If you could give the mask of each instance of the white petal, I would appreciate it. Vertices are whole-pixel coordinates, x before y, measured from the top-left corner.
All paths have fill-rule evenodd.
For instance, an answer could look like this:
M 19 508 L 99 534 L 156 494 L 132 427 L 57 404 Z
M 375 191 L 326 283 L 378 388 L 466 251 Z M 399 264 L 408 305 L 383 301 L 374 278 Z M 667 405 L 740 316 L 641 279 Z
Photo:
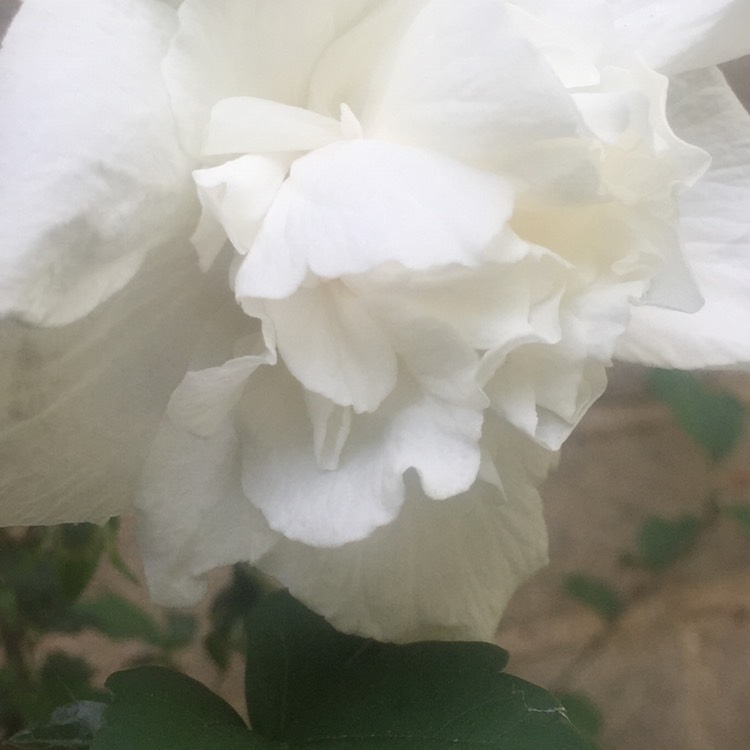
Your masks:
M 154 599 L 167 606 L 187 606 L 195 603 L 207 593 L 203 575 L 213 568 L 241 561 L 253 562 L 274 544 L 276 536 L 268 527 L 262 515 L 246 498 L 241 488 L 240 451 L 238 438 L 230 423 L 225 421 L 210 438 L 197 437 L 165 420 L 154 443 L 142 481 L 137 504 L 137 523 L 138 541 L 150 590 Z
M 198 436 L 206 437 L 215 433 L 241 398 L 248 379 L 260 365 L 275 363 L 275 357 L 272 351 L 257 355 L 249 355 L 229 360 L 219 367 L 189 372 L 185 376 L 170 398 L 168 409 L 169 416 L 176 424 Z
M 329 619 L 337 628 L 386 641 L 406 641 L 430 639 L 492 639 L 504 607 L 516 587 L 546 562 L 546 535 L 540 499 L 533 485 L 549 465 L 550 458 L 512 431 L 495 445 L 501 458 L 501 474 L 507 486 L 507 499 L 493 486 L 479 481 L 467 494 L 440 502 L 426 498 L 413 481 L 409 482 L 407 500 L 398 518 L 362 541 L 334 549 L 321 549 L 285 540 L 259 561 L 259 567 L 280 580 L 293 594 Z M 543 465 L 530 468 L 528 461 Z
M 639 49 L 648 65 L 672 74 L 719 64 L 750 53 L 750 4 L 745 0 L 611 0 L 610 4 L 617 19 L 618 28 L 625 40 L 632 48 Z
M 147 252 L 179 237 L 187 237 L 196 217 L 189 176 L 190 163 L 175 140 L 173 118 L 160 75 L 160 63 L 175 27 L 175 12 L 163 3 L 146 0 L 73 0 L 64 4 L 27 0 L 12 24 L 0 54 L 0 205 L 0 315 L 14 313 L 32 322 L 61 325 L 81 317 L 124 286 L 136 272 Z
M 300 387 L 279 367 L 256 372 L 242 400 L 243 484 L 250 500 L 262 510 L 272 528 L 288 537 L 318 546 L 336 546 L 368 537 L 374 529 L 390 522 L 398 512 L 404 499 L 404 473 L 413 467 L 419 475 L 426 493 L 436 498 L 445 498 L 467 489 L 476 479 L 480 461 L 481 409 L 454 404 L 421 391 L 412 383 L 405 382 L 374 414 L 355 415 L 335 471 L 321 469 L 316 455 L 315 438 Z
M 285 159 L 250 155 L 246 155 L 216 167 L 193 171 L 193 176 L 203 208 L 201 223 L 192 238 L 204 270 L 210 267 L 218 255 L 228 237 L 237 251 L 245 255 L 252 246 L 266 213 L 283 182 L 288 166 Z
M 642 289 L 642 283 L 603 278 L 597 283 L 588 283 L 578 290 L 573 286 L 567 290 L 559 305 L 560 341 L 546 340 L 541 336 L 533 337 L 508 353 L 500 352 L 501 358 L 490 352 L 485 370 L 492 373 L 485 388 L 495 411 L 542 446 L 552 450 L 558 449 L 589 408 L 603 392 L 606 386 L 605 367 L 610 364 L 614 348 L 628 321 L 630 302 Z
M 198 154 L 211 110 L 218 101 L 230 97 L 251 96 L 305 108 L 311 72 L 326 47 L 344 30 L 362 15 L 367 7 L 374 4 L 374 0 L 283 0 L 252 2 L 245 0 L 184 0 L 179 9 L 179 28 L 163 67 L 166 80 L 178 115 L 179 131 L 183 142 L 191 153 Z M 339 101 L 334 111 L 323 113 L 337 117 Z M 221 47 L 217 55 L 217 39 Z
M 377 527 L 389 522 L 397 513 L 403 498 L 403 484 L 400 473 L 389 459 L 383 431 L 375 424 L 355 435 L 352 429 L 336 471 L 321 469 L 317 460 L 313 430 L 301 388 L 280 365 L 273 368 L 264 368 L 255 373 L 240 405 L 242 426 L 243 484 L 247 497 L 262 511 L 271 527 L 288 537 L 302 539 L 311 544 L 335 545 L 366 537 Z
M 238 153 L 260 153 L 314 150 L 339 140 L 342 134 L 340 121 L 316 113 L 309 110 L 255 97 L 232 97 L 218 102 L 213 108 L 202 150 L 203 155 L 216 155 Z
M 278 349 L 287 367 L 306 389 L 321 395 L 342 406 L 351 406 L 357 413 L 374 411 L 395 386 L 397 370 L 396 357 L 384 326 L 374 318 L 358 298 L 340 282 L 330 282 L 308 287 L 302 287 L 289 298 L 265 302 L 266 313 L 274 328 Z
M 490 242 L 499 234 L 512 209 L 512 194 L 504 180 L 442 156 L 394 144 L 366 140 L 345 142 L 318 150 L 296 161 L 267 216 L 255 243 L 236 277 L 236 296 L 275 298 L 289 296 L 302 282 L 309 271 L 325 279 L 360 273 L 393 261 L 409 268 L 423 269 L 451 264 L 477 265 Z
M 149 258 L 139 274 L 125 289 L 80 322 L 55 330 L 32 328 L 6 320 L 0 327 L 0 525 L 13 525 L 104 520 L 131 507 L 135 482 L 152 435 L 165 409 L 170 394 L 185 372 L 198 331 L 207 313 L 216 303 L 215 293 L 206 287 L 190 246 L 175 249 L 163 248 Z
M 327 46 L 314 68 L 310 82 L 308 106 L 316 111 L 333 115 L 338 109 L 340 103 L 345 102 L 361 117 L 367 120 L 378 105 L 388 78 L 395 54 L 405 32 L 417 14 L 430 0 L 369 0 L 367 12 L 359 14 L 355 23 Z M 340 0 L 345 4 L 351 0 Z
M 599 63 L 612 42 L 613 26 L 611 13 L 607 3 L 588 0 L 568 0 L 564 3 L 551 3 L 547 0 L 516 0 L 508 4 L 507 11 L 514 30 L 533 43 L 568 89 L 596 84 L 599 79 Z
M 678 135 L 706 149 L 713 157 L 712 167 L 703 179 L 681 197 L 682 228 L 687 263 L 707 304 L 698 312 L 689 314 L 647 306 L 634 308 L 630 327 L 618 346 L 617 357 L 657 366 L 691 368 L 750 364 L 750 240 L 750 119 L 718 71 L 707 70 L 685 75 L 676 82 L 670 115 Z
M 562 83 L 531 44 L 513 31 L 503 2 L 492 0 L 433 0 L 419 13 L 400 44 L 390 71 L 390 80 L 379 110 L 370 123 L 363 117 L 363 126 L 367 137 L 380 137 L 435 150 L 486 168 L 495 167 L 525 145 L 539 140 L 577 136 L 580 123 L 576 110 Z
M 507 238 L 510 244 L 522 247 L 520 259 L 516 257 L 517 248 L 504 251 L 505 242 L 497 243 L 497 257 L 508 256 L 508 262 L 493 260 L 474 270 L 455 266 L 417 273 L 407 270 L 390 268 L 347 280 L 347 284 L 373 308 L 381 318 L 391 321 L 390 325 L 397 334 L 406 319 L 423 319 L 442 323 L 459 333 L 462 339 L 476 351 L 506 347 L 534 332 L 548 340 L 558 340 L 560 333 L 557 318 L 557 309 L 568 271 L 558 256 L 522 242 L 514 236 Z

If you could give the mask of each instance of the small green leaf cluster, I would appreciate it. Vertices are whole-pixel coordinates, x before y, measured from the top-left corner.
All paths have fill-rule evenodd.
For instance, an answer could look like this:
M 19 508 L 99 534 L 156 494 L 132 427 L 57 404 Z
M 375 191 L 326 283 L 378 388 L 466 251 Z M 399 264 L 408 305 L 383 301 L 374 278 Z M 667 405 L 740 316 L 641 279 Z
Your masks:
M 0 701 L 0 738 L 16 732 L 47 717 L 55 708 L 72 701 L 101 701 L 107 694 L 91 684 L 95 669 L 84 659 L 55 650 L 40 661 L 37 651 L 44 637 L 53 632 L 76 633 L 86 629 L 98 631 L 112 640 L 135 639 L 144 643 L 148 650 L 142 658 L 150 662 L 169 663 L 173 652 L 192 641 L 196 624 L 191 616 L 169 613 L 165 624 L 159 623 L 126 598 L 106 593 L 93 600 L 81 597 L 104 558 L 130 580 L 135 580 L 117 551 L 117 523 L 113 521 L 103 526 L 88 524 L 70 524 L 56 527 L 0 530 Z
M 707 454 L 712 464 L 718 466 L 733 453 L 746 430 L 746 410 L 740 400 L 731 394 L 712 388 L 696 375 L 686 372 L 655 369 L 650 372 L 650 382 L 654 391 L 667 405 L 682 428 Z M 706 517 L 686 516 L 671 522 L 656 518 L 648 519 L 641 532 L 638 543 L 640 560 L 645 566 L 655 569 L 667 566 L 693 546 L 703 526 L 721 514 L 738 522 L 743 530 L 750 536 L 750 504 L 729 504 L 719 502 L 719 493 L 715 490 L 708 499 Z
M 706 451 L 712 462 L 718 462 L 730 455 L 743 432 L 745 416 L 743 405 L 737 398 L 728 393 L 710 388 L 697 376 L 688 372 L 673 370 L 653 369 L 650 373 L 650 383 L 654 391 L 667 405 L 680 425 L 691 438 Z
M 93 709 L 56 714 L 49 723 L 12 740 L 16 745 L 97 750 L 284 750 L 314 746 L 323 750 L 435 750 L 442 747 L 499 750 L 585 750 L 593 746 L 574 729 L 561 703 L 543 689 L 503 672 L 509 656 L 502 648 L 484 643 L 450 643 L 428 642 L 405 645 L 384 644 L 340 633 L 284 592 L 276 592 L 251 609 L 247 617 L 247 663 L 246 702 L 252 730 L 230 706 L 197 681 L 160 667 L 144 667 L 114 674 L 106 684 L 113 696 L 101 715 Z

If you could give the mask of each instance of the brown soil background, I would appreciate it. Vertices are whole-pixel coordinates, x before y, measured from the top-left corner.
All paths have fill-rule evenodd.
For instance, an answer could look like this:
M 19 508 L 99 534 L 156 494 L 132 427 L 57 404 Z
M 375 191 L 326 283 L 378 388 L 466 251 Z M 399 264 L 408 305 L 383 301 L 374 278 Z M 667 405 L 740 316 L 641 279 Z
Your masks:
M 720 485 L 739 502 L 749 502 L 750 434 L 721 469 L 712 473 L 704 455 L 676 425 L 670 413 L 646 388 L 644 369 L 619 365 L 611 372 L 611 386 L 563 448 L 560 467 L 543 488 L 551 540 L 551 565 L 522 588 L 513 599 L 498 632 L 498 642 L 511 651 L 510 671 L 552 689 L 582 692 L 595 701 L 606 719 L 599 741 L 606 750 L 672 750 L 748 750 L 750 744 L 750 543 L 737 524 L 725 519 L 716 524 L 690 555 L 658 578 L 618 566 L 618 555 L 633 548 L 637 529 L 649 514 L 676 516 L 690 512 L 700 513 L 710 488 Z M 608 578 L 632 604 L 613 628 L 607 628 L 597 615 L 563 594 L 563 578 L 572 572 L 585 572 Z M 142 650 L 138 643 L 114 643 L 88 632 L 81 636 L 51 638 L 45 649 L 62 648 L 95 662 L 100 680 L 125 665 Z M 181 667 L 242 709 L 242 665 L 238 658 L 224 676 L 216 672 L 198 642 L 181 657 Z M 132 584 L 110 569 L 101 569 L 91 591 L 114 590 L 142 603 L 145 608 L 158 615 L 143 587 Z M 733 84 L 750 103 L 750 59 L 727 66 Z M 750 377 L 724 374 L 711 379 L 732 390 L 750 406 Z M 125 522 L 121 538 L 122 549 L 131 566 L 140 571 L 130 526 Z M 0 34 L 18 5 L 15 0 L 0 0 Z M 226 574 L 216 573 L 213 583 L 220 586 Z M 206 628 L 205 603 L 199 613 Z

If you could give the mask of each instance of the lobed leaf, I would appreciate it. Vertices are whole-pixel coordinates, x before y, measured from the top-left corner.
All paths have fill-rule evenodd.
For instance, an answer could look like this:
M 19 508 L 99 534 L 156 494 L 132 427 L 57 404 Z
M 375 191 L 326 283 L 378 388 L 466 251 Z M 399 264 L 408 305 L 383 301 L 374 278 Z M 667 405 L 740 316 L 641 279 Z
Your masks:
M 383 644 L 340 633 L 282 591 L 269 597 L 248 615 L 247 702 L 252 725 L 271 739 L 286 743 L 291 748 L 312 745 L 329 750 L 366 750 L 370 748 L 401 750 L 434 750 L 439 747 L 506 750 L 577 750 L 590 746 L 571 724 L 561 704 L 547 691 L 503 672 L 509 654 L 493 644 L 432 642 L 403 645 Z

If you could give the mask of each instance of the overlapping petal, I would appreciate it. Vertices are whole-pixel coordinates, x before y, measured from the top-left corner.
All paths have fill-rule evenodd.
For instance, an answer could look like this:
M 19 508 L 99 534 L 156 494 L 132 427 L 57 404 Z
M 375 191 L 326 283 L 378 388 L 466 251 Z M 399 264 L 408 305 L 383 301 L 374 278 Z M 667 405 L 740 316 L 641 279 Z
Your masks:
M 279 191 L 256 238 L 252 252 L 247 255 L 234 281 L 238 299 L 257 297 L 275 299 L 286 297 L 298 288 L 309 273 L 325 280 L 362 273 L 392 261 L 411 269 L 423 269 L 450 264 L 476 266 L 483 258 L 487 245 L 500 234 L 512 210 L 512 191 L 505 180 L 435 153 L 376 140 L 354 140 L 334 144 L 308 154 L 294 162 L 289 177 Z

